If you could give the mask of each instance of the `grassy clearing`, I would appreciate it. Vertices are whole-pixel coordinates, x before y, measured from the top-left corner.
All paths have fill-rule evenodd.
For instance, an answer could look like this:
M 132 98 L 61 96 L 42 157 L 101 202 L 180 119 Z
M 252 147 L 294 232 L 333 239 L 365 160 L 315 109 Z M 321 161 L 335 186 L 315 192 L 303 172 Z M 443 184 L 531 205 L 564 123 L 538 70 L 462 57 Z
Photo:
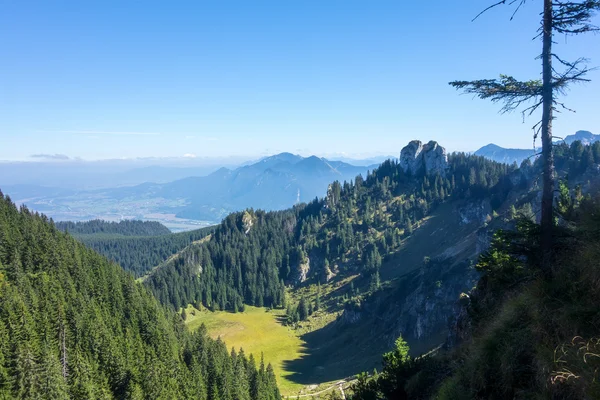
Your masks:
M 186 310 L 187 316 L 186 322 L 189 328 L 193 330 L 198 328 L 204 323 L 213 338 L 221 338 L 228 346 L 236 349 L 243 348 L 246 355 L 253 354 L 258 363 L 263 352 L 265 363 L 272 363 L 278 381 L 278 385 L 283 394 L 297 394 L 305 385 L 293 382 L 287 378 L 293 373 L 284 368 L 285 363 L 301 358 L 306 350 L 305 344 L 292 330 L 278 322 L 278 317 L 283 315 L 284 311 L 246 306 L 244 313 L 237 313 L 201 311 L 195 310 L 191 307 Z

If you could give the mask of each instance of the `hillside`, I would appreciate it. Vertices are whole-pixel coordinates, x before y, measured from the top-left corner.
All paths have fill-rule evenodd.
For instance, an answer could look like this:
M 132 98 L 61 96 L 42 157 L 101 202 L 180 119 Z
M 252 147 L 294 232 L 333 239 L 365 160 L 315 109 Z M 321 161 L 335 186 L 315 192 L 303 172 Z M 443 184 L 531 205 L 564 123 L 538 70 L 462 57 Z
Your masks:
M 213 232 L 214 227 L 207 227 L 201 229 L 155 236 L 128 236 L 109 234 L 74 235 L 78 240 L 87 246 L 120 265 L 124 270 L 130 272 L 136 277 L 142 277 L 161 263 L 193 243 L 202 240 Z
M 451 325 L 452 329 L 443 348 L 420 357 L 412 357 L 405 341 L 399 337 L 394 349 L 383 356 L 383 371 L 379 374 L 361 374 L 351 396 L 355 400 L 380 399 L 435 399 L 446 400 L 482 398 L 508 399 L 523 398 L 572 399 L 595 399 L 600 397 L 598 374 L 600 366 L 600 269 L 598 242 L 600 238 L 600 192 L 583 196 L 578 189 L 572 190 L 561 184 L 557 208 L 559 219 L 555 239 L 554 260 L 551 277 L 541 274 L 539 255 L 539 226 L 526 219 L 520 219 L 510 229 L 498 232 L 489 250 L 481 256 L 476 267 L 483 275 L 473 290 L 462 294 Z
M 298 285 L 306 281 L 325 283 L 337 275 L 359 274 L 361 287 L 367 288 L 378 279 L 383 257 L 398 252 L 417 228 L 424 225 L 438 207 L 447 202 L 479 201 L 486 199 L 491 203 L 489 211 L 500 206 L 513 185 L 509 177 L 515 168 L 463 154 L 451 154 L 447 161 L 443 158 L 440 165 L 443 176 L 436 169 L 426 173 L 417 168 L 414 174 L 396 161 L 388 161 L 368 175 L 365 180 L 359 175 L 354 182 L 332 183 L 326 197 L 285 211 L 267 212 L 250 210 L 229 215 L 216 229 L 212 238 L 208 242 L 189 247 L 168 265 L 154 272 L 147 282 L 163 302 L 171 303 L 175 308 L 200 301 L 204 306 L 232 310 L 243 303 L 258 306 L 281 306 L 283 285 Z M 174 273 L 183 281 L 184 285 L 168 283 Z M 185 294 L 177 291 L 185 287 Z M 212 278 L 219 276 L 219 282 Z M 219 299 L 215 305 L 213 299 Z
M 117 222 L 99 220 L 90 220 L 92 221 L 78 222 L 61 221 L 55 223 L 56 227 L 73 235 L 103 235 L 126 236 L 157 236 L 170 234 L 171 232 L 168 228 L 158 222 L 154 221 L 125 220 Z
M 379 364 L 379 354 L 388 349 L 400 330 L 411 332 L 411 343 L 421 343 L 424 349 L 438 344 L 445 334 L 447 318 L 459 293 L 472 287 L 478 276 L 465 274 L 469 269 L 469 263 L 432 262 L 426 274 L 421 273 L 424 257 L 453 257 L 464 260 L 477 254 L 478 230 L 504 202 L 514 184 L 510 177 L 518 172 L 512 167 L 465 154 L 452 154 L 427 174 L 424 154 L 414 156 L 413 170 L 405 170 L 399 162 L 388 161 L 364 178 L 358 177 L 352 182 L 332 183 L 325 198 L 279 212 L 247 211 L 230 215 L 217 228 L 209 241 L 191 246 L 152 273 L 144 282 L 162 302 L 177 309 L 192 303 L 197 309 L 226 310 L 241 313 L 246 305 L 286 308 L 286 324 L 295 329 L 307 349 L 305 356 L 285 361 L 285 379 L 292 384 L 306 385 L 343 379 L 365 368 L 371 368 Z M 428 303 L 415 300 L 435 296 L 435 303 L 440 312 L 431 314 Z M 443 280 L 441 291 L 436 282 Z
M 202 328 L 192 334 L 183 327 L 180 317 L 162 308 L 146 289 L 120 268 L 57 229 L 45 216 L 32 213 L 26 208 L 17 209 L 7 196 L 0 195 L 0 398 L 79 399 L 262 399 L 280 399 L 272 368 L 261 363 L 257 368 L 254 358 L 228 350 L 222 342 L 211 340 Z
M 161 302 L 177 308 L 192 304 L 199 309 L 242 311 L 246 305 L 286 308 L 286 324 L 296 327 L 309 352 L 299 360 L 289 360 L 286 366 L 290 381 L 304 385 L 341 379 L 357 372 L 357 365 L 367 370 L 379 364 L 379 354 L 387 350 L 401 333 L 416 354 L 427 351 L 443 342 L 448 332 L 447 323 L 459 294 L 472 288 L 479 276 L 473 267 L 479 253 L 488 246 L 491 234 L 497 228 L 504 227 L 521 214 L 535 217 L 534 204 L 539 188 L 536 177 L 539 165 L 526 162 L 519 168 L 460 153 L 445 157 L 437 144 L 412 143 L 403 150 L 399 162 L 388 161 L 367 176 L 351 182 L 331 184 L 326 197 L 285 211 L 268 212 L 249 210 L 228 216 L 208 241 L 190 246 L 151 274 L 145 282 Z M 556 163 L 561 179 L 568 175 L 571 186 L 597 181 L 598 172 L 593 168 L 600 160 L 600 145 L 584 147 L 576 143 L 571 146 L 561 145 L 556 148 Z

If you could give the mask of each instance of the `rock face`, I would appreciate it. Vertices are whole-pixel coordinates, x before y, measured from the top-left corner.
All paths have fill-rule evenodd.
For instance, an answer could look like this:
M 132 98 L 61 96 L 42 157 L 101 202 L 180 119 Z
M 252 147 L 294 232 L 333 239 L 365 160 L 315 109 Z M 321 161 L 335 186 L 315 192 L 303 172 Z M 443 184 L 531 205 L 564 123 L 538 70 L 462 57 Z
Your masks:
M 423 147 L 422 142 L 417 140 L 413 140 L 406 146 L 401 150 L 399 162 L 404 171 L 407 172 L 416 173 L 422 166 L 422 154 Z
M 489 200 L 485 199 L 485 200 L 470 202 L 464 206 L 457 209 L 460 221 L 460 224 L 465 225 L 465 224 L 476 223 L 482 224 L 486 222 L 492 213 L 492 209 L 491 204 Z
M 310 265 L 311 261 L 309 257 L 306 257 L 305 260 L 301 261 L 297 266 L 295 269 L 296 271 L 293 281 L 295 285 L 298 285 L 306 281 L 310 270 Z
M 244 232 L 247 236 L 250 231 L 254 223 L 253 221 L 253 217 L 246 211 L 245 211 L 242 217 L 242 223 Z
M 435 141 L 431 141 L 424 145 L 421 141 L 413 140 L 401 150 L 400 157 L 400 165 L 404 171 L 413 174 L 423 171 L 428 175 L 444 174 L 448 166 L 446 150 Z

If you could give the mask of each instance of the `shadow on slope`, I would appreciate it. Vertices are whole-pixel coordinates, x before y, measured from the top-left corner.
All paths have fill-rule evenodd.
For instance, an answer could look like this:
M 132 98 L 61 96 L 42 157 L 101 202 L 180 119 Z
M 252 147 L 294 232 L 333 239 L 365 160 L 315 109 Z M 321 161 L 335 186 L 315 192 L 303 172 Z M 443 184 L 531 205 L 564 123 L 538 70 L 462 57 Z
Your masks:
M 305 385 L 339 380 L 352 377 L 362 371 L 381 367 L 381 353 L 389 350 L 391 344 L 397 336 L 397 328 L 395 318 L 388 318 L 390 313 L 395 313 L 399 311 L 398 304 L 403 302 L 418 276 L 417 271 L 413 271 L 395 284 L 374 294 L 369 301 L 369 305 L 355 310 L 347 309 L 341 317 L 322 328 L 300 336 L 305 343 L 305 353 L 302 357 L 284 362 L 283 366 L 286 371 L 292 373 L 287 377 L 291 381 Z

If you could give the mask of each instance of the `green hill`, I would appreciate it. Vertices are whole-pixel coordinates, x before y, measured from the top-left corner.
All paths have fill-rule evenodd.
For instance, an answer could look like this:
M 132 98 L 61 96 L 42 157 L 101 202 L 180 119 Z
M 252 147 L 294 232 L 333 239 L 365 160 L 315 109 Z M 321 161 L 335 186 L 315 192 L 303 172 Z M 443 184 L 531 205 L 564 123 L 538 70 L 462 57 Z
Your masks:
M 113 222 L 95 219 L 90 221 L 80 222 L 61 221 L 55 223 L 56 227 L 61 230 L 66 231 L 76 236 L 81 235 L 95 235 L 138 236 L 152 236 L 167 235 L 171 233 L 167 227 L 158 222 L 154 221 L 126 220 L 118 222 Z
M 73 235 L 81 242 L 109 259 L 119 264 L 122 268 L 138 277 L 144 276 L 155 267 L 191 244 L 203 239 L 213 231 L 214 227 L 207 227 L 196 230 L 155 236 L 124 236 L 117 234 L 81 234 Z
M 352 399 L 484 399 L 595 399 L 600 397 L 598 374 L 600 367 L 600 261 L 600 196 L 584 196 L 577 190 L 570 191 L 563 184 L 557 207 L 559 218 L 556 231 L 551 278 L 541 274 L 539 242 L 540 226 L 525 218 L 518 222 L 516 230 L 498 231 L 491 247 L 479 260 L 477 269 L 484 274 L 473 290 L 462 295 L 445 348 L 420 357 L 411 357 L 405 342 L 399 339 L 394 350 L 383 355 L 383 373 L 372 375 L 362 374 L 353 389 Z
M 8 197 L 0 194 L 0 398 L 71 399 L 275 399 L 280 398 L 272 368 L 261 363 L 257 368 L 254 358 L 228 350 L 222 342 L 210 339 L 203 328 L 192 334 L 185 329 L 180 316 L 164 309 L 141 284 L 135 282 L 131 275 L 58 229 L 45 216 L 32 213 L 25 206 L 18 210 Z

